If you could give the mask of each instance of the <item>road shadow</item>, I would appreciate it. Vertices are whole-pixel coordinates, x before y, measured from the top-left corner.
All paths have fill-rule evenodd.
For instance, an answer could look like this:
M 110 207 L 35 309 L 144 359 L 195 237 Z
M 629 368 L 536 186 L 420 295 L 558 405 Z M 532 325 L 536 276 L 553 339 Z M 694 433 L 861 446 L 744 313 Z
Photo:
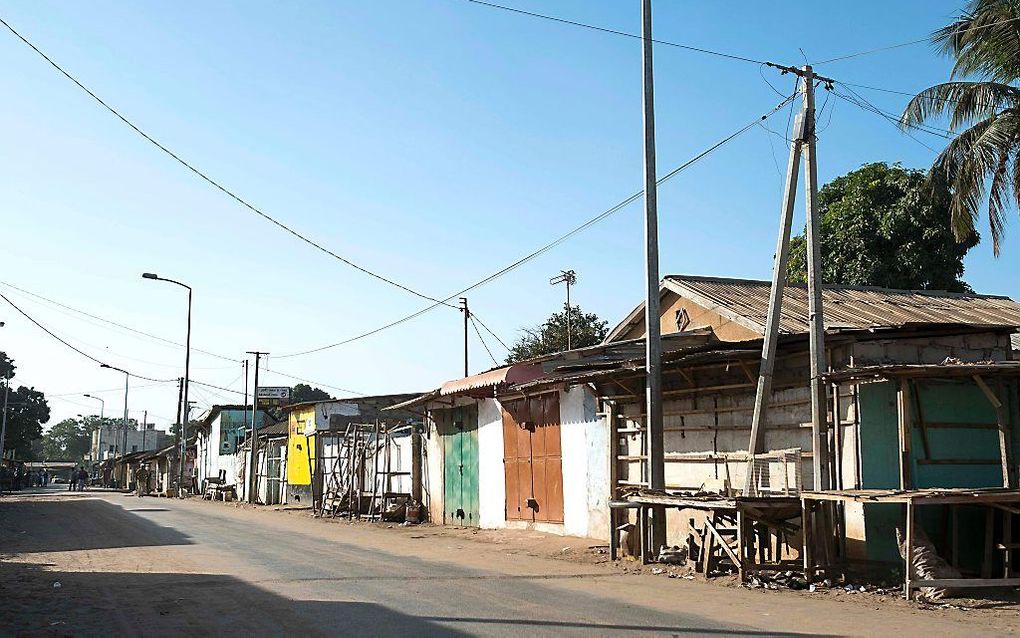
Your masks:
M 94 572 L 53 572 L 31 563 L 0 563 L 0 633 L 7 635 L 151 635 L 336 636 L 466 636 L 464 632 L 429 620 L 405 614 L 379 604 L 342 601 L 296 601 L 225 575 Z
M 159 525 L 104 500 L 88 498 L 71 498 L 58 500 L 34 499 L 11 501 L 0 501 L 0 547 L 4 553 L 30 553 L 191 544 L 189 538 L 177 530 Z

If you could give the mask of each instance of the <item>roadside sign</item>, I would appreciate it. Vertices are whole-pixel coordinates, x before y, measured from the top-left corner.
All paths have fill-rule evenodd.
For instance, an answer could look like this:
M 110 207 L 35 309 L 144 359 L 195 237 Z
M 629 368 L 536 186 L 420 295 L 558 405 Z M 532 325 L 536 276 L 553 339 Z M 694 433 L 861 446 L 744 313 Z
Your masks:
M 281 386 L 283 387 L 257 387 L 256 394 L 257 404 L 259 408 L 275 407 L 289 403 L 291 387 Z

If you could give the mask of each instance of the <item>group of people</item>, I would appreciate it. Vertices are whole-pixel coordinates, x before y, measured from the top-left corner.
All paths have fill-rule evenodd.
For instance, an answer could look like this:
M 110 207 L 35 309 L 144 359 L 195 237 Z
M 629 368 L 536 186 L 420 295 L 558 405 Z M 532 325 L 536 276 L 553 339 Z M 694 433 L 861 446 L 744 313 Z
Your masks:
M 75 467 L 72 471 L 69 483 L 69 491 L 85 491 L 87 487 L 89 475 L 87 470 L 83 467 Z

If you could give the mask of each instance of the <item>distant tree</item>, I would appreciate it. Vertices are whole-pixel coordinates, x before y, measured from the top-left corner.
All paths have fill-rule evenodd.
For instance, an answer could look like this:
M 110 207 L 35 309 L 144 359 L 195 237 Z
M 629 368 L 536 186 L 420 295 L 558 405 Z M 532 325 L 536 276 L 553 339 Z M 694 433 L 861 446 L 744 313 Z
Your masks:
M 564 309 L 551 315 L 544 323 L 533 328 L 524 328 L 520 337 L 511 348 L 506 363 L 512 363 L 543 355 L 567 350 L 567 323 L 568 309 L 565 304 Z M 571 328 L 571 348 L 578 348 L 596 345 L 604 339 L 608 332 L 608 323 L 593 313 L 585 313 L 576 305 L 569 308 Z
M 969 249 L 978 244 L 978 235 L 973 232 L 963 241 L 958 241 L 952 229 L 950 208 L 951 196 L 945 181 L 929 177 L 922 171 L 884 163 L 870 163 L 834 180 L 819 190 L 820 237 L 823 283 L 926 290 L 969 291 L 970 287 L 961 279 L 964 269 L 963 259 Z M 790 283 L 805 283 L 807 279 L 806 237 L 800 235 L 792 239 L 788 275 Z
M 42 437 L 42 425 L 49 420 L 50 411 L 43 393 L 32 388 L 21 386 L 15 389 L 12 385 L 8 397 L 7 426 L 4 448 L 7 454 L 13 451 L 15 458 L 22 460 L 35 460 L 33 441 Z M 0 379 L 6 379 L 5 384 L 14 376 L 16 368 L 13 361 L 4 352 L 0 352 Z
M 68 418 L 55 424 L 42 436 L 42 445 L 43 459 L 49 461 L 81 461 L 90 450 L 92 429 L 88 425 L 87 418 L 77 419 Z
M 296 403 L 308 401 L 329 400 L 333 398 L 329 393 L 316 387 L 313 387 L 303 383 L 299 383 L 292 388 L 290 403 Z

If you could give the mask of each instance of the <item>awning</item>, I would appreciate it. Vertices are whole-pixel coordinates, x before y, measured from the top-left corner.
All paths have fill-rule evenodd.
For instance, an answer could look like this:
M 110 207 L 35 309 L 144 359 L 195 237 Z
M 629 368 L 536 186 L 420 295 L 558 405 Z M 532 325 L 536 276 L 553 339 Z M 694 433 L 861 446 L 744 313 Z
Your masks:
M 470 394 L 474 391 L 492 388 L 502 385 L 531 381 L 543 375 L 542 366 L 535 364 L 521 364 L 499 368 L 482 373 L 446 382 L 441 387 L 439 392 L 440 396 L 447 396 L 461 394 Z

